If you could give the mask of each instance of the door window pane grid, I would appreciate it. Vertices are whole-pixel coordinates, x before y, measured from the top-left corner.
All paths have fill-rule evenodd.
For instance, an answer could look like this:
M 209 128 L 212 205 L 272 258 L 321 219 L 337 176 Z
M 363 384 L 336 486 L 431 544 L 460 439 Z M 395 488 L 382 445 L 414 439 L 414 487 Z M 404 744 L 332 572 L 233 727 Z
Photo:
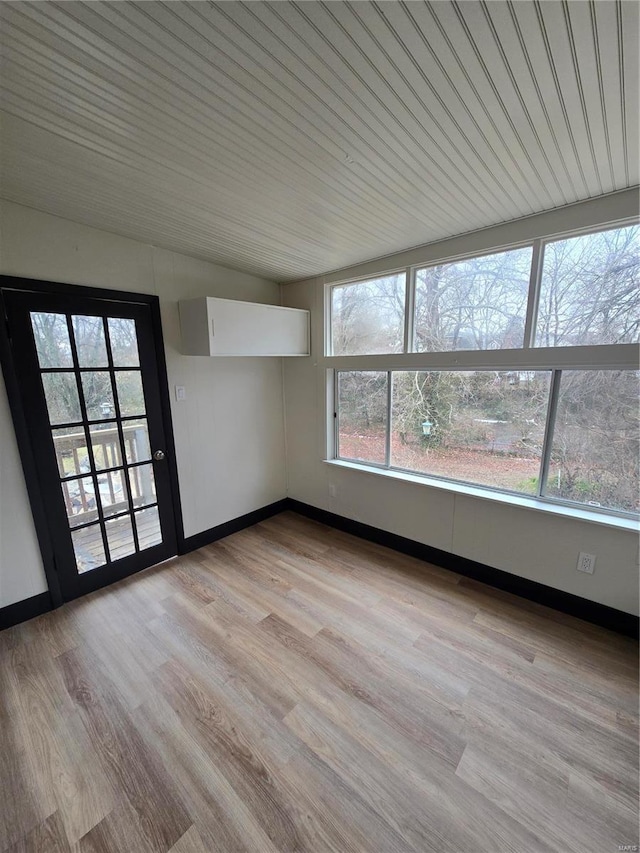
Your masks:
M 87 476 L 63 481 L 61 486 L 70 527 L 76 527 L 97 520 L 98 514 L 93 480 L 91 476 Z
M 96 366 L 79 366 L 77 369 L 71 366 L 51 367 L 44 367 L 40 366 L 40 373 L 45 374 L 54 372 L 65 373 L 82 373 L 91 372 L 96 370 Z M 132 366 L 114 366 L 109 369 L 115 373 L 127 373 L 132 371 Z M 101 365 L 100 369 L 106 369 L 107 365 L 103 367 Z
M 130 512 L 108 519 L 105 523 L 105 531 L 110 563 L 163 543 L 159 514 L 157 504 L 134 512 L 134 522 Z M 71 534 L 78 572 L 82 574 L 105 565 L 107 561 L 104 544 L 99 523 L 94 522 L 72 530 Z
M 75 380 L 80 409 L 79 415 L 85 427 L 89 420 L 85 395 L 85 384 L 79 370 L 79 364 L 78 351 L 73 328 L 72 316 L 67 313 L 66 318 L 75 372 Z M 93 500 L 87 496 L 88 503 L 94 503 L 102 542 L 102 554 L 99 558 L 109 562 L 110 558 L 106 536 L 102 502 L 97 498 L 100 494 L 100 488 L 92 453 L 88 453 L 89 468 L 92 482 Z M 74 547 L 78 570 L 81 571 L 81 560 L 85 562 L 87 550 L 78 550 L 74 539 Z M 89 547 L 84 540 L 78 540 L 84 542 L 83 547 Z M 43 382 L 48 377 L 42 376 Z M 98 566 L 89 566 L 90 569 Z M 66 487 L 63 482 L 62 487 Z
M 137 335 L 135 320 L 128 318 L 118 318 L 108 317 L 108 335 L 111 354 L 111 361 L 115 369 L 139 366 L 139 357 Z
M 88 457 L 89 450 L 85 431 L 82 425 L 71 427 L 56 428 L 51 430 L 55 455 L 61 479 L 68 479 L 89 473 L 90 469 Z
M 142 386 L 134 321 L 72 314 L 39 315 L 32 313 L 31 319 L 50 422 L 57 427 L 52 432 L 63 496 L 67 510 L 78 572 L 82 573 L 137 552 L 150 544 L 140 545 L 137 528 L 131 517 L 133 505 L 130 489 L 135 488 L 136 521 L 146 521 L 146 542 L 157 544 L 162 541 L 151 464 L 145 464 L 151 455 Z M 114 365 L 114 349 L 108 332 L 121 338 L 116 343 L 118 366 Z M 38 328 L 51 330 L 49 339 L 44 339 Z M 122 468 L 123 458 L 130 464 Z
M 30 312 L 30 317 L 35 343 L 38 360 L 41 369 L 57 370 L 67 368 L 73 368 L 73 362 L 66 315 L 62 313 L 42 312 Z
M 92 422 L 92 426 L 96 423 L 100 424 L 117 425 L 120 421 L 124 424 L 146 420 L 138 415 L 133 415 L 131 416 L 124 416 L 120 418 L 109 418 L 101 420 L 97 422 Z M 74 428 L 82 429 L 85 425 L 85 421 L 70 421 L 55 424 L 55 430 Z
M 104 521 L 109 522 L 131 515 L 131 511 L 127 509 L 114 514 Z M 79 530 L 86 527 L 95 525 L 98 521 L 94 520 L 84 521 L 76 526 L 74 526 L 74 530 Z M 158 504 L 152 502 L 151 504 L 135 507 L 134 513 L 152 508 Z
M 117 560 L 162 543 L 160 519 L 157 504 L 135 510 L 133 524 L 131 513 L 127 512 L 105 520 L 105 527 L 111 562 Z M 72 529 L 72 536 L 80 573 L 99 567 L 107 562 L 102 539 L 99 534 L 100 526 L 96 521 Z
M 151 461 L 150 444 L 146 419 L 133 419 L 122 423 L 122 437 L 116 420 L 89 425 L 91 449 L 94 464 L 97 472 L 110 472 L 122 467 L 121 446 L 121 437 L 124 441 L 127 464 L 133 466 Z M 89 452 L 84 429 L 80 424 L 77 428 L 71 427 L 53 429 L 54 445 L 60 473 L 63 479 L 90 472 Z
M 134 506 L 142 506 L 155 503 L 156 499 L 155 477 L 154 476 L 153 465 L 149 463 L 145 463 L 128 467 L 128 473 L 130 492 Z
M 114 370 L 114 350 L 110 330 L 110 324 L 107 318 L 103 319 L 105 330 L 108 361 L 111 372 L 111 382 L 115 408 L 115 413 L 118 420 L 118 433 L 122 458 L 128 460 L 131 453 L 131 441 L 136 441 L 136 435 L 130 435 L 130 430 L 122 424 L 122 409 L 118 389 L 118 377 Z M 133 509 L 135 505 L 134 495 L 131 488 L 130 474 L 127 469 L 126 477 L 129 505 Z M 140 548 L 136 525 L 131 524 L 131 534 L 133 541 L 134 552 L 138 552 Z M 134 322 L 133 333 L 137 352 L 137 340 Z M 125 438 L 125 429 L 127 429 L 127 435 Z
M 163 540 L 158 507 L 156 505 L 134 512 L 135 525 L 140 544 L 140 551 L 145 549 L 161 544 Z
M 103 321 L 101 316 L 81 315 L 72 315 L 72 324 L 78 358 L 79 368 L 107 368 L 107 355 Z
M 144 466 L 151 466 L 150 460 L 147 460 L 124 465 L 126 466 L 118 465 L 114 466 L 108 469 L 97 469 L 96 473 L 98 477 L 108 473 L 112 473 L 120 470 L 124 467 L 126 469 L 135 469 Z M 65 482 L 76 478 L 80 474 L 75 474 L 71 474 L 60 478 L 62 482 Z M 80 475 L 84 473 L 88 476 L 90 474 L 89 469 L 85 472 L 81 470 Z
M 136 553 L 138 549 L 135 541 L 132 520 L 129 513 L 116 519 L 110 519 L 106 523 L 107 540 L 109 545 L 110 556 L 112 561 L 119 560 Z
M 122 460 L 118 428 L 116 424 L 102 422 L 89 427 L 90 438 L 94 464 L 97 471 L 109 471 L 122 466 Z
M 71 536 L 75 555 L 77 571 L 82 574 L 107 564 L 102 531 L 98 523 L 71 532 Z

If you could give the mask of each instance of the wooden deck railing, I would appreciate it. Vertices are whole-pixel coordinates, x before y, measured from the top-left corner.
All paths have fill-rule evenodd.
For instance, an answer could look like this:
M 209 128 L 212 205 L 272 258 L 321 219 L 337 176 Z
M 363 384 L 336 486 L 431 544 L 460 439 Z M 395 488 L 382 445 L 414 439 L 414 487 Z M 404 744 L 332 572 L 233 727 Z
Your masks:
M 120 468 L 118 471 L 97 472 L 99 486 L 103 504 L 109 515 L 128 509 L 127 485 L 130 485 L 133 508 L 155 502 L 151 470 L 147 465 L 129 469 L 130 475 L 129 484 L 123 484 L 121 478 L 127 475 L 122 467 L 125 460 L 120 461 L 120 447 L 117 427 L 100 430 L 95 430 L 90 434 L 95 463 L 102 468 Z M 80 472 L 80 477 L 90 477 L 90 469 L 86 439 L 83 431 L 53 438 L 59 471 L 67 476 Z M 82 524 L 97 519 L 96 499 L 92 479 L 86 483 L 82 478 L 61 483 L 69 517 L 82 515 Z M 146 431 L 137 425 L 128 426 L 125 422 L 122 427 L 128 462 L 136 462 L 148 455 L 148 442 Z

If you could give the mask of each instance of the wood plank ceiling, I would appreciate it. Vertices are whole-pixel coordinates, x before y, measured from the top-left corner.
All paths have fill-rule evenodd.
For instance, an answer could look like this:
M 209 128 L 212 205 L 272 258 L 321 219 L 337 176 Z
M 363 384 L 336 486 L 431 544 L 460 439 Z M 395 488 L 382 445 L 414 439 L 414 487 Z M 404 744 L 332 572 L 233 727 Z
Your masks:
M 638 4 L 634 2 L 450 2 L 427 3 L 242 2 L 50 2 L 0 3 L 3 135 L 0 195 L 7 199 L 143 241 L 280 280 L 300 278 L 446 237 L 638 184 Z

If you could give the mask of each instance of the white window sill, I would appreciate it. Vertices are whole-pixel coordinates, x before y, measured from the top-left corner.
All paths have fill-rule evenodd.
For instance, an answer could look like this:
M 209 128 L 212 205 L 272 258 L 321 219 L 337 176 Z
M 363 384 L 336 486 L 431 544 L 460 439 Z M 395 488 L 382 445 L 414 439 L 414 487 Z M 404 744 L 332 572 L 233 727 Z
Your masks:
M 639 528 L 638 520 L 613 515 L 593 509 L 585 509 L 553 503 L 533 497 L 511 494 L 477 486 L 442 480 L 437 478 L 371 466 L 355 462 L 333 459 L 323 460 L 326 464 L 340 468 L 393 479 L 420 485 L 470 497 L 487 500 L 506 505 L 538 511 L 561 517 L 597 524 L 625 531 L 638 532 Z

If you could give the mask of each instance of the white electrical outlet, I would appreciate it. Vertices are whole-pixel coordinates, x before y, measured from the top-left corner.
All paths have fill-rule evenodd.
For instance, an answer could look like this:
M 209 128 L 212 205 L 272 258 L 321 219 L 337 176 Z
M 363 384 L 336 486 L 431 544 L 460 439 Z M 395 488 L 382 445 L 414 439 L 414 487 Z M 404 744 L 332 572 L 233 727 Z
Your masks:
M 334 498 L 337 497 L 337 487 L 335 484 L 331 483 L 328 488 L 330 497 Z
M 181 386 L 175 385 L 175 397 L 176 401 L 184 401 L 186 398 L 186 390 L 185 386 Z
M 596 555 L 580 552 L 577 564 L 577 570 L 586 573 L 593 574 L 595 569 Z

